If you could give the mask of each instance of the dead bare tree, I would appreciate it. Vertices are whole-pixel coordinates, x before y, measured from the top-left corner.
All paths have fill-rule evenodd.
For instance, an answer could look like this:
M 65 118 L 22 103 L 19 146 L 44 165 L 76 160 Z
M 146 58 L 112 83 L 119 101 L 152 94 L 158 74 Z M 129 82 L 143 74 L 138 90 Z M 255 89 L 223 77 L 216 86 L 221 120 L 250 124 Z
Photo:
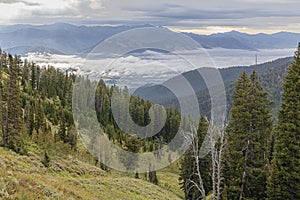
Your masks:
M 226 126 L 220 127 L 214 126 L 211 122 L 208 131 L 209 141 L 211 154 L 212 168 L 212 184 L 213 190 L 212 199 L 215 200 L 220 200 L 221 198 L 221 186 L 223 179 L 222 175 L 223 165 L 223 152 L 226 144 L 225 129 Z
M 184 137 L 184 141 L 185 141 L 184 145 L 188 145 L 191 149 L 192 154 L 195 160 L 195 172 L 194 172 L 189 176 L 192 177 L 196 176 L 198 180 L 196 181 L 191 178 L 190 178 L 186 181 L 186 185 L 187 191 L 188 192 L 194 188 L 195 188 L 200 192 L 201 196 L 199 199 L 201 198 L 204 200 L 206 200 L 206 193 L 204 187 L 203 181 L 201 176 L 200 163 L 200 145 L 201 145 L 198 137 L 197 136 L 197 130 L 196 126 L 192 125 L 191 124 L 191 128 L 190 132 L 186 132 L 182 131 L 182 136 Z
M 191 126 L 191 132 L 183 132 L 183 136 L 185 140 L 184 145 L 189 145 L 193 156 L 195 161 L 195 172 L 191 173 L 191 177 L 197 176 L 198 180 L 197 182 L 191 179 L 192 178 L 188 179 L 186 183 L 188 187 L 187 186 L 187 191 L 189 191 L 193 188 L 197 188 L 201 195 L 201 199 L 206 199 L 206 192 L 204 188 L 204 184 L 201 176 L 200 161 L 203 158 L 207 156 L 211 156 L 211 165 L 212 172 L 211 170 L 212 192 L 212 200 L 221 200 L 221 194 L 223 178 L 222 174 L 223 166 L 223 154 L 226 143 L 225 128 L 227 126 L 217 127 L 211 122 L 208 129 L 207 135 L 202 144 L 201 145 L 197 133 L 197 129 L 195 125 Z

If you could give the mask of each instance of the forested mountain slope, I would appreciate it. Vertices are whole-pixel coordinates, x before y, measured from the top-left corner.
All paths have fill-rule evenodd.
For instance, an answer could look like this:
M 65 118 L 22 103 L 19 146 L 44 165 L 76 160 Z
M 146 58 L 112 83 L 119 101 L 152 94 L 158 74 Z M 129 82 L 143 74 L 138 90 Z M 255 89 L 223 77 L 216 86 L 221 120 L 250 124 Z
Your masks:
M 283 78 L 287 68 L 293 61 L 293 57 L 289 57 L 283 58 L 273 61 L 257 65 L 234 67 L 228 68 L 218 69 L 222 77 L 226 89 L 228 105 L 231 106 L 231 98 L 230 98 L 233 88 L 234 83 L 241 73 L 245 71 L 248 75 L 254 70 L 258 72 L 261 83 L 265 90 L 269 93 L 270 97 L 275 103 L 274 107 L 276 111 L 280 103 L 280 98 L 282 90 L 282 86 Z M 178 102 L 174 94 L 162 85 L 154 85 L 150 86 L 147 86 L 140 88 L 135 91 L 135 95 L 155 103 L 160 103 L 168 107 L 173 106 L 177 108 L 179 107 Z M 200 73 L 206 70 L 217 70 L 215 69 L 205 68 L 201 68 L 198 70 L 193 70 L 182 74 L 189 82 L 193 88 L 197 96 L 201 111 L 206 115 L 208 114 L 209 110 L 210 103 L 209 96 L 207 89 L 208 89 Z M 178 77 L 174 77 L 173 79 L 178 79 Z
M 21 60 L 19 56 L 13 56 L 4 52 L 0 51 L 0 129 L 1 134 L 0 143 L 0 199 L 37 199 L 41 198 L 58 199 L 180 199 L 183 195 L 178 183 L 178 168 L 176 164 L 173 170 L 165 170 L 155 173 L 156 183 L 151 182 L 149 173 L 137 175 L 117 172 L 100 163 L 97 158 L 91 155 L 84 146 L 75 128 L 72 112 L 72 91 L 75 75 L 71 73 L 65 73 L 51 66 L 43 67 Z M 116 140 L 116 144 L 125 149 L 138 144 L 138 151 L 146 151 L 158 147 L 154 140 L 147 141 L 146 149 L 141 149 L 142 143 L 131 143 L 138 140 L 132 140 L 108 121 L 104 120 L 105 130 L 109 136 Z M 136 98 L 136 103 L 133 107 L 133 113 L 140 110 L 135 107 L 143 108 L 151 103 Z M 137 121 L 145 123 L 147 119 L 139 117 Z M 164 135 L 170 134 L 170 129 L 165 129 Z M 109 111 L 104 114 L 109 116 Z M 120 133 L 121 137 L 115 137 Z

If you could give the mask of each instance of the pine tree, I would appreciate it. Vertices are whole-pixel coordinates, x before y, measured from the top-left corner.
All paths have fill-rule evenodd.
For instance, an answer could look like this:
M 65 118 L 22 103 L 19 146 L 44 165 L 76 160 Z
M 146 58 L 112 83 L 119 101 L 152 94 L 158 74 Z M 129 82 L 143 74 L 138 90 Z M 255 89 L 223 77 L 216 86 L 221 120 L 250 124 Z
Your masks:
M 22 70 L 22 73 L 21 84 L 23 88 L 23 92 L 28 92 L 27 89 L 27 85 L 29 78 L 29 73 L 30 75 L 29 69 L 29 65 L 27 60 L 25 58 Z
M 37 102 L 36 109 L 36 113 L 35 128 L 38 133 L 41 129 L 44 133 L 45 132 L 46 124 L 45 116 L 42 104 L 41 103 L 41 99 L 38 99 Z
M 23 116 L 21 104 L 19 77 L 19 63 L 20 61 L 18 57 L 13 58 L 10 54 L 9 56 L 9 61 L 10 65 L 9 72 L 9 81 L 7 95 L 7 102 L 6 125 L 6 139 L 5 137 L 7 147 L 11 148 L 17 152 L 22 152 L 23 150 L 23 146 L 21 136 L 23 126 L 22 123 L 22 116 Z
M 31 66 L 31 78 L 30 82 L 31 86 L 31 90 L 34 91 L 36 88 L 36 80 L 37 82 L 36 78 L 37 79 L 36 75 L 37 77 L 36 72 L 36 68 L 35 64 L 32 63 Z
M 228 147 L 226 156 L 225 185 L 228 199 L 264 199 L 265 197 L 267 171 L 269 162 L 268 163 L 269 147 L 269 140 L 271 136 L 272 129 L 271 108 L 272 103 L 269 99 L 267 93 L 265 93 L 259 83 L 256 72 L 254 71 L 249 78 L 245 71 L 240 76 L 235 85 L 235 90 L 232 98 L 233 102 L 233 105 L 231 109 L 231 116 L 228 128 Z
M 26 106 L 25 104 L 25 110 L 24 108 L 25 112 L 24 121 L 26 123 L 27 127 L 27 131 L 29 136 L 32 136 L 34 128 L 35 121 L 34 116 L 34 107 L 33 102 L 27 102 Z
M 4 111 L 3 104 L 4 103 L 3 98 L 4 94 L 3 96 L 4 89 L 3 91 L 3 65 L 2 58 L 3 60 L 2 55 L 2 51 L 0 48 L 0 122 L 1 130 L 0 128 L 2 139 L 2 144 L 5 145 L 4 142 L 5 144 L 5 139 L 4 122 L 3 115 Z
M 6 114 L 5 96 L 5 87 L 6 83 L 5 79 L 3 75 L 5 72 L 6 59 L 6 55 L 0 48 L 0 121 L 2 140 L 2 145 L 5 146 L 7 145 L 7 138 L 5 128 L 6 117 L 5 112 Z
M 131 137 L 126 138 L 124 146 L 128 152 L 137 153 L 140 151 L 141 145 L 141 141 L 138 137 L 134 136 L 129 136 Z M 131 154 L 127 154 L 127 156 L 125 155 L 121 155 L 121 160 L 127 170 L 133 170 L 138 167 L 138 157 L 135 156 L 137 155 Z
M 41 161 L 44 166 L 48 168 L 50 165 L 51 160 L 49 155 L 47 151 L 44 152 L 44 157 L 42 161 Z
M 1 99 L 0 106 L 1 104 L 0 110 L 1 108 L 1 124 L 2 140 L 2 144 L 3 146 L 7 146 L 8 142 L 7 131 L 7 103 L 6 105 L 7 99 L 7 78 L 4 78 L 5 71 L 7 74 L 7 66 L 8 68 L 7 61 L 7 54 L 3 52 L 1 52 L 1 84 L 0 82 L 1 90 L 1 96 L 0 94 Z
M 157 185 L 158 185 L 158 179 L 156 173 L 156 171 L 149 171 L 149 182 L 154 184 Z
M 58 133 L 59 139 L 65 143 L 67 143 L 67 126 L 64 118 L 62 118 L 59 126 L 59 130 Z
M 275 145 L 274 156 L 271 168 L 271 174 L 268 180 L 268 187 L 267 189 L 268 199 L 273 200 L 283 200 L 287 199 L 292 200 L 300 199 L 300 42 L 298 48 L 295 54 L 294 63 L 289 67 L 287 75 L 285 77 L 285 81 L 283 85 L 284 92 L 283 93 L 281 109 L 278 114 L 278 124 L 275 131 Z

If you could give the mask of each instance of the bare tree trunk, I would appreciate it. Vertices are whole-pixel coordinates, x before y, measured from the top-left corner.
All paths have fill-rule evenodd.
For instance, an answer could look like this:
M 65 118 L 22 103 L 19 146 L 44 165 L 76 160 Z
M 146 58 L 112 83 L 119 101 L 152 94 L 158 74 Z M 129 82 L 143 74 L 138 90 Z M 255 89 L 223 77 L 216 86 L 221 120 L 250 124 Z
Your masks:
M 218 153 L 217 158 L 217 186 L 216 184 L 217 190 L 217 200 L 220 200 L 221 198 L 221 186 L 223 179 L 222 175 L 223 165 L 223 151 L 225 147 L 226 143 L 225 131 L 225 127 L 222 127 L 220 131 L 220 145 L 219 149 L 217 153 Z
M 223 163 L 223 151 L 226 144 L 225 135 L 225 128 L 223 127 L 219 128 L 215 126 L 211 123 L 208 132 L 210 139 L 210 144 L 212 167 L 212 177 L 213 197 L 212 195 L 213 200 L 220 200 L 221 198 L 221 186 L 223 179 L 222 175 Z
M 191 179 L 188 179 L 186 183 L 187 185 L 191 184 L 191 186 L 187 188 L 187 192 L 189 192 L 192 188 L 196 188 L 200 193 L 203 200 L 206 200 L 206 193 L 204 187 L 203 181 L 201 175 L 200 165 L 200 161 L 199 157 L 200 151 L 199 146 L 200 146 L 199 142 L 199 138 L 197 136 L 197 130 L 195 126 L 192 126 L 191 129 L 191 133 L 183 133 L 183 138 L 184 136 L 186 143 L 187 141 L 187 145 L 191 145 L 192 149 L 193 156 L 195 159 L 196 168 L 196 172 L 192 174 L 191 175 L 192 178 L 194 175 L 198 178 L 198 182 L 195 181 Z
M 223 149 L 224 149 L 226 144 L 225 135 L 225 130 L 224 127 L 221 131 L 220 146 L 220 148 L 218 152 L 218 156 L 217 169 L 217 199 L 220 200 L 221 198 L 221 184 L 223 180 L 222 174 L 223 166 Z
M 216 178 L 216 157 L 215 140 L 216 128 L 211 124 L 210 124 L 208 132 L 210 141 L 211 160 L 212 168 L 212 176 L 211 174 L 212 182 L 212 186 L 213 192 L 212 199 L 215 200 L 216 188 L 215 190 L 216 182 L 215 184 Z
M 226 143 L 225 130 L 225 126 L 220 128 L 215 126 L 211 123 L 208 130 L 208 138 L 203 142 L 202 147 L 197 136 L 197 129 L 193 126 L 190 134 L 187 133 L 183 134 L 185 141 L 189 143 L 186 145 L 191 145 L 192 149 L 193 156 L 195 159 L 196 172 L 190 175 L 191 177 L 196 176 L 198 177 L 198 182 L 196 182 L 191 179 L 187 180 L 187 184 L 192 184 L 188 189 L 188 191 L 195 187 L 200 193 L 203 199 L 206 199 L 206 193 L 204 188 L 204 184 L 201 175 L 200 162 L 200 158 L 203 158 L 206 151 L 210 151 L 211 153 L 212 176 L 211 177 L 213 193 L 212 198 L 214 200 L 221 200 L 221 192 L 222 188 L 221 186 L 223 179 L 222 175 L 223 165 L 223 151 L 225 147 Z M 201 146 L 202 149 L 198 148 Z

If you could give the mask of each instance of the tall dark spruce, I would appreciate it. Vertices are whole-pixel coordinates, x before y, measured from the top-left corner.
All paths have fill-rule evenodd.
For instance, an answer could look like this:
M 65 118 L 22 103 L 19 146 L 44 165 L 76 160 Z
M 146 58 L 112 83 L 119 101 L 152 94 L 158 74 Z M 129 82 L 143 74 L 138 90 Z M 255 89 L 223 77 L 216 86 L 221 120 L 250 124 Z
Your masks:
M 256 72 L 254 71 L 249 78 L 245 71 L 240 76 L 235 85 L 235 89 L 232 97 L 233 103 L 230 113 L 230 121 L 228 127 L 228 147 L 226 153 L 226 168 L 224 174 L 225 177 L 224 198 L 232 200 L 239 199 L 265 199 L 266 184 L 269 162 L 269 156 L 270 146 L 269 142 L 271 137 L 272 127 L 271 108 L 272 102 L 268 99 L 268 94 L 264 92 L 258 80 Z
M 275 133 L 275 139 L 274 156 L 271 168 L 271 174 L 268 180 L 267 194 L 269 200 L 287 200 L 285 199 L 293 200 L 300 199 L 300 42 L 298 48 L 295 54 L 295 61 L 289 68 L 283 86 L 284 92 L 283 92 L 281 109 L 278 114 L 278 124 Z
M 9 60 L 9 68 L 8 72 L 9 74 L 9 78 L 7 92 L 7 100 L 6 123 L 6 132 L 4 141 L 4 145 L 18 152 L 23 152 L 23 144 L 21 136 L 23 128 L 22 118 L 23 114 L 21 102 L 21 96 L 19 76 L 20 70 L 20 64 L 21 62 L 19 57 L 13 58 L 10 54 L 8 58 Z

